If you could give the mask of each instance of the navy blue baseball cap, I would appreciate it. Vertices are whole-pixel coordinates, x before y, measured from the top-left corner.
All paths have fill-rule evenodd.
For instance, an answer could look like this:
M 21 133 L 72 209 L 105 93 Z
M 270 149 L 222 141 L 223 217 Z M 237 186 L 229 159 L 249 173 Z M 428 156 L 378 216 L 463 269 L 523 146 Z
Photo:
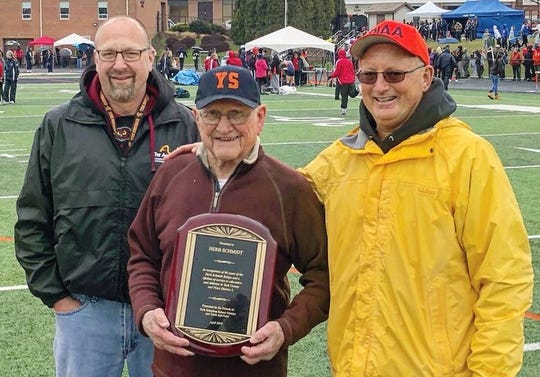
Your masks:
M 226 99 L 230 99 L 238 101 L 252 108 L 259 106 L 261 104 L 259 90 L 258 86 L 250 71 L 246 68 L 230 65 L 225 65 L 205 72 L 200 78 L 199 84 L 195 100 L 196 107 L 200 109 L 217 100 Z

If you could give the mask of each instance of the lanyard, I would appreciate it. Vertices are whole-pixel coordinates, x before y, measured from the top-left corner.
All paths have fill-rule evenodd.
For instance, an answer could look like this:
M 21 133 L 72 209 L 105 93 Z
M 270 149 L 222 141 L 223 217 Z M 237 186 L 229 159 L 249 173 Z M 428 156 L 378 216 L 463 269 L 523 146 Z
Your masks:
M 128 143 L 128 148 L 130 148 L 135 137 L 147 103 L 149 98 L 146 93 L 134 117 L 133 123 L 131 129 L 131 134 Z M 112 109 L 102 91 L 100 91 L 100 98 L 104 106 L 110 122 L 115 139 L 120 140 L 124 135 L 118 132 L 115 118 L 114 113 Z

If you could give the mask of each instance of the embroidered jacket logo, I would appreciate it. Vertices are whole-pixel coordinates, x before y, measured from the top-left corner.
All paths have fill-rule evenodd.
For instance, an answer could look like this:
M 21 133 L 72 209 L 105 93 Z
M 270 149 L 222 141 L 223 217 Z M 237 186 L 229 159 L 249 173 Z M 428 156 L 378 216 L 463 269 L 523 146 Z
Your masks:
M 169 154 L 170 154 L 170 148 L 167 144 L 160 147 L 159 150 L 154 152 L 154 159 L 155 163 L 163 163 L 164 159 L 165 156 Z

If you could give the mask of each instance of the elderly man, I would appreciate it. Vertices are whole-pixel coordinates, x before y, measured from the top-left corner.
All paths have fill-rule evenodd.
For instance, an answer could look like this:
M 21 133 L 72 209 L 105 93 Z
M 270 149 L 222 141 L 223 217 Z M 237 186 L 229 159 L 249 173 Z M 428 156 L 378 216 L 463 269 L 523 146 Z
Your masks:
M 167 153 L 178 145 L 199 140 L 195 123 L 188 109 L 174 101 L 173 90 L 153 66 L 155 53 L 146 29 L 138 20 L 125 16 L 108 19 L 96 32 L 95 66 L 88 67 L 81 77 L 80 92 L 67 103 L 48 112 L 36 132 L 23 187 L 17 203 L 18 220 L 15 226 L 15 245 L 17 258 L 25 270 L 30 291 L 53 309 L 56 315 L 56 331 L 54 345 L 56 376 L 103 377 L 121 376 L 125 361 L 128 365 L 130 376 L 151 377 L 152 342 L 137 332 L 128 293 L 127 262 L 129 254 L 127 231 L 151 179 Z
M 188 154 L 170 160 L 158 172 L 149 188 L 129 233 L 131 256 L 128 264 L 130 293 L 138 327 L 150 337 L 156 346 L 153 368 L 156 377 L 175 376 L 191 377 L 200 376 L 242 377 L 255 376 L 285 377 L 287 373 L 287 350 L 289 346 L 307 334 L 313 326 L 326 319 L 329 302 L 326 243 L 323 210 L 307 181 L 297 172 L 265 154 L 260 145 L 259 137 L 264 125 L 267 108 L 261 102 L 257 84 L 248 69 L 227 65 L 209 71 L 202 75 L 195 101 L 196 107 L 193 111 L 202 140 L 196 155 Z M 194 355 L 187 339 L 173 335 L 164 309 L 170 293 L 171 270 L 177 229 L 194 216 L 205 213 L 226 213 L 246 216 L 266 226 L 277 244 L 277 254 L 270 302 L 270 320 L 250 337 L 251 346 L 241 347 L 241 357 L 211 358 L 200 354 Z M 286 275 L 292 263 L 301 274 L 300 282 L 304 287 L 289 304 L 290 290 Z
M 473 132 L 465 123 L 451 116 L 457 107 L 439 79 L 434 79 L 425 41 L 413 27 L 395 21 L 384 21 L 354 43 L 351 53 L 360 59 L 358 78 L 362 86 L 359 129 L 330 145 L 302 170 L 325 207 L 329 247 L 331 302 L 328 324 L 328 348 L 334 376 L 515 376 L 520 369 L 523 349 L 523 317 L 532 300 L 532 271 L 530 250 L 527 235 L 516 199 L 502 165 L 491 145 Z

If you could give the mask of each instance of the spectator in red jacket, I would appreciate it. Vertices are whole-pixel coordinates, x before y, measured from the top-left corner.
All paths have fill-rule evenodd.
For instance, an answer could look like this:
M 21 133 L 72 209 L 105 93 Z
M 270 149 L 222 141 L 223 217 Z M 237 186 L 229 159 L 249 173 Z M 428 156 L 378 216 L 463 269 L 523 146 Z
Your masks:
M 343 48 L 338 51 L 338 59 L 334 68 L 329 78 L 337 78 L 339 85 L 341 100 L 341 115 L 345 116 L 347 111 L 348 101 L 348 97 L 354 98 L 359 94 L 355 84 L 355 70 L 352 61 L 346 56 L 346 52 Z
M 243 66 L 242 62 L 237 53 L 231 50 L 231 51 L 228 52 L 227 65 L 233 65 L 241 67 Z
M 205 71 L 208 71 L 214 68 L 216 68 L 220 66 L 220 63 L 216 52 L 212 52 L 210 56 L 206 58 L 204 63 Z
M 269 68 L 265 58 L 263 54 L 258 54 L 257 59 L 255 63 L 255 72 L 257 84 L 259 88 L 259 93 L 262 94 L 268 94 L 263 92 L 262 88 L 267 84 L 267 82 Z

